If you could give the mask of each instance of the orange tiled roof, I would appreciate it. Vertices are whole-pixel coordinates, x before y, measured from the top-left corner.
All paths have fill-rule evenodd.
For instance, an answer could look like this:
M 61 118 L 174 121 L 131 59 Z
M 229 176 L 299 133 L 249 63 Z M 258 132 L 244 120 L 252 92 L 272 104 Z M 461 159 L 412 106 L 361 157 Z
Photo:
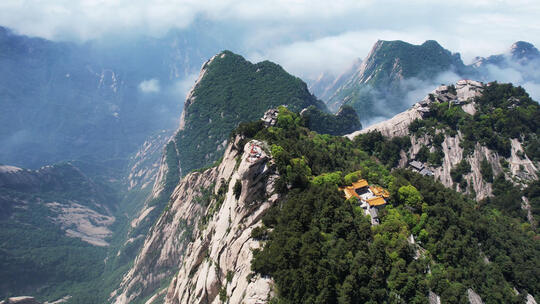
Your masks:
M 375 196 L 381 196 L 385 198 L 389 198 L 390 196 L 389 192 L 385 189 L 381 187 L 377 186 L 371 186 L 370 189 Z
M 363 188 L 368 186 L 368 182 L 364 179 L 361 179 L 356 182 L 354 182 L 352 183 L 352 187 L 355 189 Z
M 347 187 L 343 189 L 343 190 L 345 194 L 346 199 L 350 199 L 351 197 L 355 197 L 360 198 L 353 187 Z
M 348 186 L 344 188 L 340 188 L 340 190 L 343 190 L 345 195 L 346 199 L 350 199 L 352 197 L 360 198 L 356 191 L 356 189 L 358 189 L 363 188 L 368 186 L 368 182 L 364 179 L 362 179 L 355 182 L 354 183 L 353 181 L 352 186 Z
M 378 206 L 386 204 L 386 201 L 381 197 L 375 197 L 367 200 L 367 203 L 371 206 Z

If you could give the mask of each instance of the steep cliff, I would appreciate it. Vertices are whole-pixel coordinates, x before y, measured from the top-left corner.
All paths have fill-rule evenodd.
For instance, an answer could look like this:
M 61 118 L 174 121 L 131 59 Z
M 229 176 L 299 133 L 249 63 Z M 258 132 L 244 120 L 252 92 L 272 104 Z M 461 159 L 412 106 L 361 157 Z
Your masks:
M 486 86 L 478 82 L 467 80 L 462 80 L 451 86 L 440 86 L 422 100 L 406 111 L 399 114 L 388 120 L 348 135 L 351 139 L 358 135 L 376 131 L 387 137 L 410 136 L 412 147 L 401 157 L 400 166 L 404 167 L 414 160 L 421 162 L 424 167 L 447 187 L 457 187 L 460 191 L 471 194 L 478 200 L 491 196 L 493 191 L 493 177 L 500 174 L 520 188 L 524 188 L 532 181 L 538 179 L 538 163 L 527 155 L 525 146 L 534 145 L 537 129 L 534 117 L 538 115 L 537 106 L 527 100 L 528 96 L 520 96 L 510 93 L 493 101 L 494 105 L 488 106 L 483 99 L 479 99 L 487 87 L 491 92 L 497 89 L 498 84 L 490 84 Z M 526 127 L 506 137 L 500 134 L 505 130 L 498 130 L 505 121 L 514 116 L 514 112 L 522 113 L 530 110 L 528 116 L 533 125 L 528 132 Z M 483 133 L 482 137 L 475 136 L 476 141 L 471 141 L 471 131 L 463 126 L 479 126 L 466 121 L 484 121 L 483 125 L 494 129 Z M 469 165 L 463 165 L 469 168 L 460 172 L 457 167 L 463 161 Z M 488 118 L 490 114 L 497 115 L 497 121 L 490 122 Z M 527 124 L 527 118 L 523 118 L 522 123 Z M 439 124 L 432 123 L 439 119 Z
M 155 181 L 160 165 L 161 156 L 163 151 L 163 148 L 170 138 L 171 130 L 163 130 L 148 138 L 139 149 L 133 157 L 131 157 L 129 165 L 129 174 L 127 178 L 128 190 L 139 189 L 143 189 L 147 187 L 152 186 Z
M 169 201 L 170 196 L 182 176 L 194 170 L 206 167 L 218 160 L 227 146 L 230 132 L 242 122 L 256 120 L 262 117 L 266 110 L 282 105 L 286 105 L 296 111 L 312 106 L 322 110 L 326 109 L 323 103 L 315 98 L 308 90 L 306 84 L 300 79 L 289 74 L 279 65 L 266 61 L 254 64 L 246 60 L 241 56 L 228 51 L 223 51 L 209 59 L 202 67 L 198 78 L 186 98 L 178 129 L 165 146 L 160 162 L 157 174 L 152 191 L 137 216 L 132 219 L 128 238 L 128 242 L 132 242 L 144 236 Z
M 166 303 L 217 303 L 225 298 L 229 299 L 230 303 L 254 303 L 268 298 L 272 291 L 272 280 L 260 277 L 247 278 L 250 273 L 251 249 L 259 248 L 259 242 L 251 238 L 251 231 L 256 227 L 261 225 L 261 217 L 277 198 L 274 192 L 274 180 L 277 178 L 272 161 L 263 142 L 251 141 L 242 146 L 241 138 L 237 137 L 233 143 L 229 144 L 219 166 L 186 175 L 174 190 L 169 204 L 149 233 L 132 269 L 125 275 L 120 288 L 110 296 L 115 303 L 132 303 L 152 296 L 147 303 L 151 303 L 164 297 Z

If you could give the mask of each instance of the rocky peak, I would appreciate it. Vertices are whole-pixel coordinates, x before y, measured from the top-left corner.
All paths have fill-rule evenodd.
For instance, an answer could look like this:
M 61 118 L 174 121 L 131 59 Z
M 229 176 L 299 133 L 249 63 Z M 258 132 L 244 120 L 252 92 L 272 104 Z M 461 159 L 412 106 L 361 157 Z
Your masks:
M 249 278 L 251 270 L 252 249 L 259 248 L 259 241 L 251 239 L 251 230 L 261 225 L 261 217 L 278 197 L 274 192 L 274 183 L 277 177 L 274 168 L 273 161 L 264 142 L 251 141 L 242 145 L 241 137 L 236 137 L 234 141 L 228 145 L 220 165 L 204 171 L 191 173 L 185 176 L 174 190 L 170 203 L 148 235 L 132 269 L 124 277 L 121 287 L 111 295 L 115 303 L 127 303 L 139 298 L 153 295 L 147 303 L 162 301 L 166 303 L 216 303 L 227 300 L 231 303 L 258 303 L 267 300 L 272 291 L 272 282 L 269 278 L 255 277 Z M 159 286 L 168 282 L 168 287 L 160 290 Z
M 540 52 L 533 44 L 522 41 L 518 41 L 513 44 L 508 51 L 502 54 L 492 55 L 486 58 L 484 57 L 475 57 L 470 65 L 481 70 L 489 65 L 494 65 L 503 68 L 511 67 L 520 69 L 514 63 L 518 63 L 525 67 L 530 64 L 537 65 L 540 58 Z M 527 78 L 531 76 L 526 69 L 521 71 L 524 75 Z M 484 75 L 487 72 L 483 71 Z
M 451 86 L 441 85 L 435 89 L 422 100 L 414 104 L 407 110 L 398 114 L 391 118 L 382 122 L 370 126 L 359 131 L 357 131 L 346 136 L 352 139 L 359 134 L 363 134 L 373 131 L 380 131 L 382 135 L 390 137 L 399 136 L 404 136 L 409 134 L 409 126 L 414 120 L 422 118 L 425 114 L 429 112 L 429 107 L 432 102 L 446 102 L 451 101 L 455 103 L 464 103 L 460 106 L 467 112 L 475 111 L 473 104 L 465 104 L 466 101 L 470 101 L 475 97 L 480 96 L 482 92 L 483 83 L 471 80 L 461 80 L 452 86 L 455 90 L 450 90 Z
M 532 60 L 540 58 L 540 52 L 533 44 L 523 41 L 518 41 L 511 45 L 510 52 L 512 59 L 519 61 L 526 60 Z
M 152 191 L 138 214 L 131 222 L 130 240 L 144 235 L 146 231 L 155 221 L 169 200 L 173 190 L 182 176 L 191 171 L 209 166 L 219 159 L 227 146 L 230 133 L 240 123 L 259 119 L 268 109 L 284 105 L 295 111 L 311 106 L 326 109 L 325 105 L 309 92 L 305 83 L 298 78 L 289 74 L 279 65 L 266 61 L 253 64 L 242 57 L 229 51 L 222 51 L 203 64 L 196 83 L 187 95 L 178 130 L 165 145 Z

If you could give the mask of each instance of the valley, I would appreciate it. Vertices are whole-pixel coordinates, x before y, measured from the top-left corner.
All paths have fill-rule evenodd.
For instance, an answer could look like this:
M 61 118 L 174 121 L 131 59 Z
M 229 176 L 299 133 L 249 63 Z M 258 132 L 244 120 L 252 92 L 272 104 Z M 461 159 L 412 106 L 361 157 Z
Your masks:
M 538 218 L 540 213 L 539 152 L 540 105 L 520 85 L 493 81 L 493 68 L 522 70 L 523 81 L 538 81 L 528 68 L 535 66 L 540 54 L 532 44 L 517 41 L 507 54 L 478 58 L 466 66 L 458 53 L 452 53 L 431 39 L 418 46 L 401 41 L 377 41 L 365 59 L 358 59 L 338 77 L 324 75 L 310 85 L 269 60 L 254 63 L 231 51 L 218 51 L 199 42 L 208 38 L 174 31 L 164 38 L 143 40 L 148 52 L 124 49 L 107 60 L 107 49 L 19 36 L 2 27 L 0 64 L 6 80 L 0 86 L 3 101 L 0 159 L 0 299 L 46 303 L 524 303 L 533 304 L 540 293 Z M 163 90 L 199 71 L 186 97 Z M 439 76 L 452 71 L 451 82 Z M 57 62 L 60 53 L 66 58 Z

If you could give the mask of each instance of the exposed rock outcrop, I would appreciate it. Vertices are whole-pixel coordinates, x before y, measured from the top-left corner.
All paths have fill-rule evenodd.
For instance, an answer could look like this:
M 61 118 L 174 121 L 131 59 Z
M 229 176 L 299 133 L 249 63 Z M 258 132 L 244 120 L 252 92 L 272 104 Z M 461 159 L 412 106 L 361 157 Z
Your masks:
M 247 279 L 251 272 L 250 267 L 252 256 L 251 250 L 260 246 L 259 242 L 251 238 L 251 230 L 260 225 L 262 215 L 278 198 L 274 191 L 274 180 L 278 177 L 274 172 L 271 158 L 265 151 L 264 143 L 251 141 L 243 147 L 237 147 L 240 141 L 239 136 L 234 143 L 229 144 L 220 165 L 202 172 L 191 173 L 184 177 L 174 191 L 170 203 L 150 232 L 131 270 L 125 275 L 120 288 L 111 295 L 113 303 L 128 303 L 134 300 L 155 295 L 146 303 L 153 303 L 162 298 L 163 290 L 160 286 L 170 281 L 164 299 L 165 303 L 217 303 L 225 297 L 230 303 L 264 303 L 272 293 L 272 280 L 268 278 L 254 277 Z M 253 143 L 258 148 L 252 149 Z
M 483 304 L 483 302 L 480 296 L 473 290 L 469 288 L 467 291 L 467 293 L 468 299 L 470 304 Z
M 42 304 L 36 300 L 35 299 L 34 297 L 26 296 L 20 296 L 18 297 L 11 297 L 6 300 L 2 301 L 0 301 L 0 304 Z
M 404 167 L 415 158 L 422 146 L 426 146 L 433 150 L 431 140 L 424 135 L 420 137 L 410 134 L 409 126 L 414 120 L 423 118 L 429 111 L 430 104 L 434 102 L 448 102 L 456 106 L 460 106 L 467 114 L 474 115 L 476 111 L 474 98 L 482 95 L 483 84 L 479 82 L 470 80 L 460 80 L 454 86 L 455 92 L 448 86 L 440 86 L 419 102 L 406 111 L 398 114 L 392 118 L 346 136 L 351 139 L 360 134 L 377 131 L 388 137 L 403 136 L 410 135 L 412 147 L 401 158 L 399 165 Z M 480 200 L 491 195 L 492 191 L 492 185 L 482 177 L 481 169 L 481 162 L 485 159 L 489 162 L 495 176 L 503 172 L 506 178 L 518 185 L 523 185 L 529 181 L 538 179 L 537 167 L 525 154 L 521 142 L 517 139 L 511 139 L 511 154 L 509 158 L 502 157 L 499 153 L 477 143 L 472 153 L 465 157 L 471 168 L 471 172 L 463 176 L 469 186 L 465 189 L 457 189 L 463 192 L 475 194 L 476 199 Z M 447 187 L 455 186 L 449 171 L 463 160 L 463 149 L 460 144 L 463 139 L 462 134 L 458 131 L 456 136 L 445 135 L 444 140 L 441 145 L 444 155 L 441 167 L 429 168 L 433 173 L 435 178 L 441 181 Z M 509 162 L 508 170 L 502 167 L 501 162 Z
M 162 130 L 157 134 L 148 138 L 139 149 L 135 155 L 131 158 L 130 165 L 130 172 L 128 176 L 128 190 L 145 188 L 153 184 L 160 166 L 161 154 L 165 145 L 170 137 L 170 131 Z
M 441 302 L 440 296 L 435 293 L 431 291 L 429 291 L 428 298 L 429 304 L 440 304 Z

